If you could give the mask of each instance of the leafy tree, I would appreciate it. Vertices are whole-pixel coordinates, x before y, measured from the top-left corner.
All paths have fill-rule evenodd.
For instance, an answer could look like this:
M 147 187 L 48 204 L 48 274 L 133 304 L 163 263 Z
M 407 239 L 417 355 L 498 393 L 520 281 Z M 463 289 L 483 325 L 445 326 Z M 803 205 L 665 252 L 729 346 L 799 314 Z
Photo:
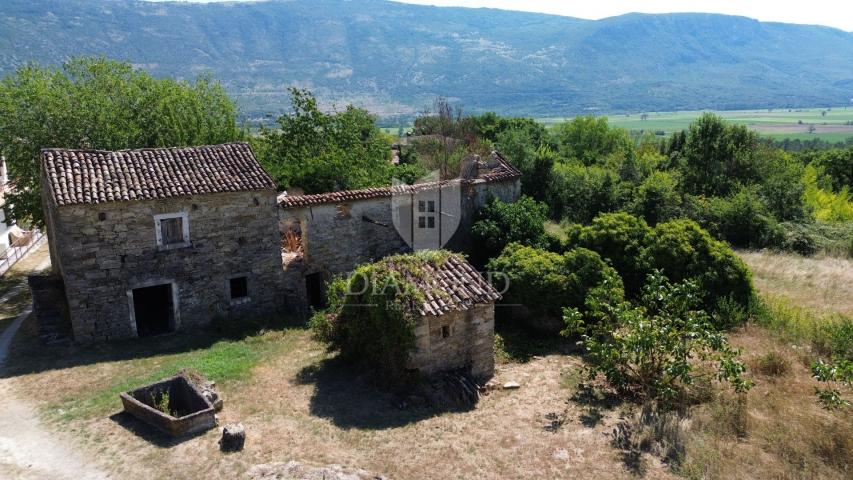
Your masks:
M 753 296 L 753 292 L 750 271 L 740 258 L 725 244 L 713 238 L 694 221 L 683 219 L 658 224 L 653 230 L 650 241 L 647 247 L 643 249 L 640 260 L 649 270 L 658 269 L 674 282 L 692 281 L 698 285 L 705 310 L 713 312 L 720 300 L 724 298 L 729 298 L 738 305 L 745 308 L 749 306 Z
M 200 145 L 221 143 L 241 139 L 244 135 L 236 123 L 236 106 L 218 83 L 208 76 L 203 76 L 192 82 L 158 79 L 125 63 L 99 58 L 84 57 L 71 60 L 58 69 L 29 64 L 0 80 L 0 153 L 6 158 L 11 182 L 15 187 L 9 198 L 7 214 L 16 221 L 42 224 L 39 154 L 42 148 L 66 148 L 114 150 L 132 148 Z
M 581 116 L 569 121 L 556 125 L 554 134 L 560 155 L 568 161 L 578 161 L 587 166 L 594 165 L 601 162 L 609 155 L 619 152 L 624 152 L 631 148 L 630 138 L 625 130 L 610 127 L 605 117 Z
M 471 232 L 477 246 L 476 256 L 480 257 L 484 260 L 498 255 L 508 244 L 513 242 L 534 247 L 544 247 L 546 243 L 544 225 L 547 220 L 547 206 L 523 195 L 518 201 L 511 203 L 505 203 L 498 199 L 494 199 L 485 206 L 479 213 L 479 218 L 472 227 Z
M 778 221 L 792 221 L 803 222 L 811 219 L 811 212 L 808 206 L 804 201 L 805 185 L 803 181 L 804 169 L 803 165 L 784 152 L 764 146 L 759 150 L 764 160 L 764 166 L 757 192 L 767 209 L 768 214 Z
M 774 247 L 781 244 L 784 239 L 784 234 L 778 224 L 761 201 L 755 187 L 743 187 L 728 198 L 717 197 L 710 199 L 710 216 L 707 227 L 716 237 L 727 241 L 732 245 L 737 247 L 756 248 Z
M 493 277 L 500 288 L 505 279 L 509 284 L 503 300 L 506 304 L 521 305 L 521 310 L 516 309 L 514 317 L 543 332 L 555 334 L 563 330 L 562 308 L 570 307 L 585 311 L 587 297 L 594 291 L 599 295 L 619 301 L 623 296 L 622 283 L 617 273 L 594 252 L 581 248 L 568 251 L 563 255 L 514 243 L 507 246 L 499 256 L 491 260 L 487 267 L 489 271 L 501 274 Z
M 621 180 L 616 172 L 605 168 L 594 166 L 589 167 L 576 163 L 557 163 L 552 171 L 551 182 L 548 189 L 547 202 L 551 210 L 551 218 L 566 219 L 581 223 L 587 223 L 600 213 L 618 210 L 622 203 Z
M 831 188 L 837 191 L 845 187 L 853 190 L 853 146 L 843 149 L 832 149 L 821 152 L 807 152 L 800 155 L 801 161 L 806 164 L 810 164 L 828 176 L 831 182 Z
M 391 179 L 399 172 L 390 161 L 390 142 L 375 125 L 375 118 L 365 110 L 349 105 L 341 112 L 325 113 L 319 109 L 316 98 L 308 91 L 293 88 L 291 92 L 292 112 L 277 118 L 278 129 L 262 128 L 260 142 L 264 143 L 262 160 L 279 185 L 284 188 L 301 187 L 307 193 L 313 193 L 370 187 L 391 184 Z
M 591 379 L 602 373 L 611 384 L 623 393 L 639 395 L 644 398 L 672 402 L 680 397 L 685 386 L 690 385 L 704 374 L 699 364 L 714 365 L 717 379 L 727 381 L 739 392 L 749 389 L 752 383 L 742 377 L 746 367 L 738 359 L 738 352 L 729 345 L 725 336 L 714 328 L 707 313 L 701 309 L 701 298 L 698 285 L 691 282 L 672 284 L 657 271 L 650 276 L 637 306 L 608 297 L 591 296 L 587 305 L 596 321 L 590 323 L 578 309 L 568 308 L 564 309 L 565 335 L 581 334 L 582 341 L 588 353 L 588 375 Z
M 757 134 L 744 126 L 726 122 L 719 116 L 710 113 L 706 113 L 690 125 L 680 154 L 682 179 L 685 190 L 689 193 L 713 196 L 725 196 L 732 192 L 737 184 L 751 184 L 759 180 L 755 157 L 758 140 Z
M 672 173 L 664 171 L 655 171 L 640 183 L 633 193 L 629 209 L 632 213 L 643 218 L 650 224 L 654 225 L 658 223 L 679 217 L 681 213 L 682 198 L 678 188 L 678 177 Z
M 508 160 L 522 172 L 522 193 L 530 196 L 537 200 L 543 201 L 547 199 L 548 187 L 550 182 L 552 168 L 558 157 L 548 145 L 543 143 L 537 143 L 537 133 L 533 132 L 527 128 L 506 128 L 497 133 L 495 146 Z
M 639 260 L 642 252 L 648 245 L 651 239 L 651 230 L 644 220 L 623 212 L 605 213 L 596 217 L 589 226 L 582 227 L 576 234 L 576 245 L 595 251 L 611 264 L 622 278 L 627 296 L 631 299 L 639 293 L 647 272 L 644 265 Z

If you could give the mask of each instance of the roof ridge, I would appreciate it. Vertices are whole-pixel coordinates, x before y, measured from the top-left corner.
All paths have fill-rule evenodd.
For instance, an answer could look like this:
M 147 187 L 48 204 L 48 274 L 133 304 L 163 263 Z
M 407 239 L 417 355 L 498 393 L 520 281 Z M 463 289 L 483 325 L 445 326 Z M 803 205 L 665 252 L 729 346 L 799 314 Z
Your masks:
M 129 148 L 116 150 L 98 149 L 76 148 L 50 147 L 41 148 L 39 153 L 62 151 L 66 152 L 85 153 L 90 153 L 111 154 L 128 152 L 145 151 L 172 150 L 197 149 L 207 149 L 232 145 L 245 145 L 251 147 L 249 143 L 241 140 L 242 141 L 234 141 L 217 144 L 191 145 L 187 146 L 142 147 L 138 148 Z

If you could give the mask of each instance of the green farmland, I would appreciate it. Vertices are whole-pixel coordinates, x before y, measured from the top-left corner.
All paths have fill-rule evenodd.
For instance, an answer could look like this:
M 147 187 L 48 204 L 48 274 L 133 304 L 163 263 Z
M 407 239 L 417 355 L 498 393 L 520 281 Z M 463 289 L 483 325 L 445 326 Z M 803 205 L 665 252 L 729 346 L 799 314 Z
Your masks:
M 743 110 L 714 112 L 729 121 L 749 126 L 764 136 L 776 139 L 785 138 L 807 140 L 818 138 L 833 142 L 842 141 L 849 137 L 853 137 L 853 107 L 833 107 L 831 108 Z M 680 111 L 678 112 L 647 112 L 645 119 L 641 113 L 608 115 L 608 119 L 611 125 L 634 131 L 643 130 L 657 132 L 662 132 L 666 135 L 684 129 L 703 112 L 699 111 Z M 563 121 L 568 118 L 542 118 L 538 120 L 549 126 Z M 814 131 L 809 133 L 810 126 L 814 126 Z
M 714 112 L 730 122 L 746 125 L 764 136 L 778 140 L 785 139 L 811 140 L 817 138 L 830 142 L 841 142 L 853 136 L 853 106 L 841 107 L 794 109 L 736 110 Z M 687 128 L 704 111 L 678 111 L 676 112 L 647 112 L 645 119 L 641 113 L 606 115 L 611 125 L 633 131 L 649 131 L 667 135 Z M 536 119 L 549 127 L 574 117 L 546 117 Z M 392 135 L 398 135 L 399 127 L 385 124 L 381 130 Z M 412 124 L 404 125 L 404 131 L 411 132 Z

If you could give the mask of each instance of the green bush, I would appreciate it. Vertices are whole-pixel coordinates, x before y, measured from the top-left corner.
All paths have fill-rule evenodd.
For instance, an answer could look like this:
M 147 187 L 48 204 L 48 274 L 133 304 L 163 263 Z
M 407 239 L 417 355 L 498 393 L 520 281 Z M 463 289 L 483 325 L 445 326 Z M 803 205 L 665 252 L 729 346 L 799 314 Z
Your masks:
M 746 368 L 737 358 L 738 352 L 728 345 L 726 337 L 712 326 L 710 317 L 701 309 L 700 287 L 690 281 L 672 284 L 658 272 L 654 272 L 649 277 L 637 307 L 627 302 L 601 301 L 591 314 L 598 321 L 590 324 L 577 309 L 568 308 L 563 312 L 566 325 L 565 335 L 580 333 L 588 355 L 588 374 L 591 379 L 602 373 L 611 384 L 623 393 L 639 395 L 644 398 L 671 402 L 683 396 L 685 386 L 691 385 L 702 374 L 695 359 L 700 357 L 705 364 L 715 364 L 717 379 L 729 381 L 738 392 L 750 388 L 750 383 L 741 377 Z
M 720 299 L 727 297 L 745 308 L 749 307 L 753 294 L 751 275 L 747 267 L 726 244 L 714 239 L 693 220 L 676 220 L 657 225 L 652 232 L 650 243 L 642 252 L 640 261 L 644 263 L 648 269 L 661 269 L 665 275 L 674 282 L 692 280 L 699 286 L 704 308 L 708 311 L 713 311 Z
M 632 213 L 643 218 L 652 225 L 679 217 L 681 213 L 682 198 L 678 190 L 678 181 L 676 175 L 662 171 L 655 171 L 640 183 L 633 193 L 631 203 L 629 208 Z
M 568 220 L 581 223 L 588 223 L 600 213 L 618 210 L 621 203 L 621 180 L 616 171 L 596 166 L 589 167 L 576 163 L 561 163 L 554 166 L 547 196 L 552 218 Z
M 601 214 L 594 219 L 590 225 L 580 228 L 577 232 L 567 236 L 570 240 L 574 238 L 575 245 L 595 251 L 610 263 L 620 275 L 623 281 L 626 295 L 630 298 L 639 293 L 648 270 L 638 260 L 643 249 L 647 247 L 651 237 L 651 230 L 644 220 L 623 212 Z
M 510 243 L 516 242 L 525 245 L 544 248 L 547 244 L 544 225 L 547 220 L 547 206 L 526 196 L 522 196 L 519 200 L 513 203 L 505 203 L 498 199 L 492 199 L 479 213 L 479 218 L 472 227 L 471 232 L 477 247 L 474 253 L 483 260 L 497 256 Z
M 754 248 L 774 247 L 783 244 L 784 234 L 776 221 L 768 212 L 758 195 L 756 189 L 744 187 L 728 198 L 715 197 L 710 200 L 710 220 L 707 226 L 716 238 L 722 239 L 737 247 Z
M 519 319 L 536 329 L 548 333 L 557 333 L 563 329 L 562 312 L 563 307 L 573 307 L 585 312 L 588 295 L 594 290 L 603 296 L 619 299 L 623 298 L 622 283 L 617 273 L 594 252 L 580 248 L 560 254 L 518 244 L 509 244 L 500 256 L 491 260 L 487 267 L 489 271 L 502 274 L 509 283 L 503 299 L 504 303 L 523 306 L 514 310 Z M 502 282 L 498 274 L 496 283 Z

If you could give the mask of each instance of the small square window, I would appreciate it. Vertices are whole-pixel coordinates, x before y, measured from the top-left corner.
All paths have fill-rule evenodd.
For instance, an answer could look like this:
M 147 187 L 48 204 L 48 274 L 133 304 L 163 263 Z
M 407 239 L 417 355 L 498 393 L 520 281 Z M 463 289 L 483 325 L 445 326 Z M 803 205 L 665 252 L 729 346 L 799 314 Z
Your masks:
M 427 204 L 427 211 L 430 212 L 435 212 L 435 202 L 433 201 L 428 201 Z
M 441 327 L 441 330 L 442 338 L 448 338 L 450 335 L 450 327 L 449 325 L 445 325 Z
M 418 228 L 426 228 L 426 217 L 424 216 L 419 216 L 418 219 Z
M 247 277 L 236 277 L 230 279 L 229 282 L 230 297 L 231 301 L 240 301 L 244 300 L 248 298 L 248 284 Z
M 165 249 L 179 248 L 189 246 L 189 228 L 187 215 L 184 211 L 180 213 L 155 215 L 156 238 L 158 247 Z
M 428 228 L 435 228 L 435 217 L 431 216 L 427 217 Z
M 183 243 L 183 231 L 182 218 L 178 217 L 173 218 L 163 219 L 160 222 L 162 241 L 163 245 L 171 245 L 181 243 Z
M 418 202 L 418 211 L 421 212 L 425 212 L 426 210 L 426 202 L 421 200 L 421 201 Z

